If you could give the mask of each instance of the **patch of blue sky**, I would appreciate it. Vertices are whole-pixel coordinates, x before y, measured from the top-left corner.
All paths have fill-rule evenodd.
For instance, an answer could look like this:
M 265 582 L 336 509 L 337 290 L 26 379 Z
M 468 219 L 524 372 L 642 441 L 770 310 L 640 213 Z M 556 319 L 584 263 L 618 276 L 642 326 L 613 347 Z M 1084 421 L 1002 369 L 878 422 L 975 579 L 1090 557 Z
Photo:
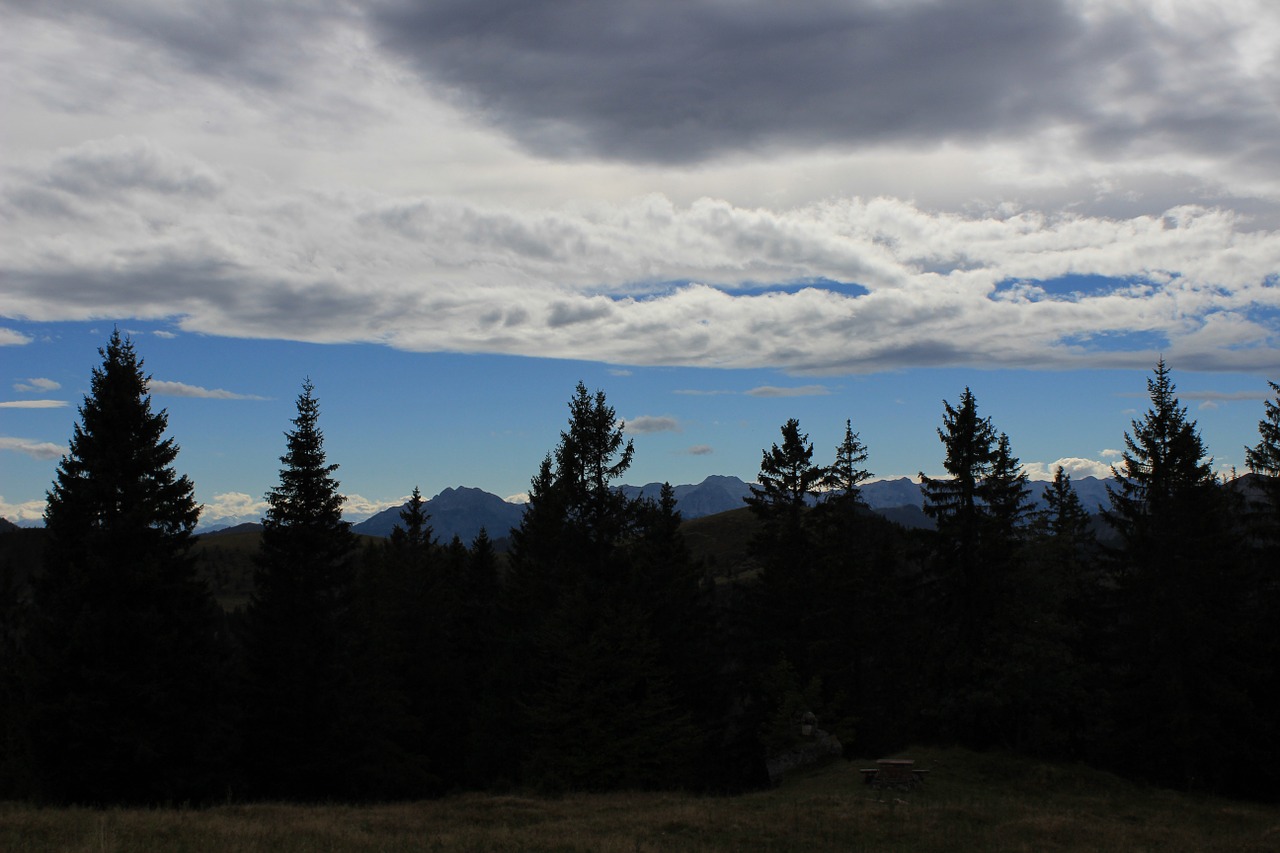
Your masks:
M 1072 301 L 1082 298 L 1101 296 L 1129 290 L 1145 283 L 1141 278 L 1117 277 L 1092 274 L 1071 274 L 1050 279 L 1039 280 L 1021 279 L 1006 279 L 996 284 L 991 298 L 1006 298 L 1014 295 L 1034 301 L 1045 299 L 1055 299 Z
M 822 290 L 855 297 L 867 295 L 871 292 L 866 286 L 852 282 L 844 282 L 822 277 L 798 279 L 786 282 L 746 282 L 734 289 L 770 293 L 781 293 L 792 294 L 807 290 Z
M 1141 331 L 1107 331 L 1083 334 L 1067 335 L 1059 339 L 1062 344 L 1089 352 L 1157 352 L 1170 347 L 1170 341 L 1166 333 L 1161 331 L 1139 330 Z
M 1280 305 L 1269 305 L 1255 303 L 1238 312 L 1249 321 L 1270 328 L 1280 334 Z
M 665 297 L 692 285 L 703 284 L 728 293 L 779 293 L 792 294 L 811 289 L 828 291 L 854 297 L 869 295 L 870 289 L 858 283 L 839 281 L 824 277 L 813 277 L 780 282 L 749 280 L 732 284 L 718 282 L 687 279 L 643 282 L 638 285 L 643 291 L 640 299 L 655 299 Z M 619 294 L 612 297 L 616 301 L 622 301 L 637 295 L 633 292 L 629 294 Z

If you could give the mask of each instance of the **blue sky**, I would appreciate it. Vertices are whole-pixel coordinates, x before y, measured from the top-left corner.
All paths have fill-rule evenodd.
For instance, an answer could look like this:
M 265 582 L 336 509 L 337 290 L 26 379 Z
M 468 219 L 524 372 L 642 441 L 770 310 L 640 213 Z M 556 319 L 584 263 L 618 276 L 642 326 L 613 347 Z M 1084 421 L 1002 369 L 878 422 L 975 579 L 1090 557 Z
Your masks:
M 642 4 L 504 2 L 159 0 L 0 2 L 0 408 L 0 516 L 35 519 L 100 347 L 114 325 L 134 333 L 202 501 L 227 517 L 254 513 L 273 477 L 295 396 L 306 375 L 316 383 L 332 457 L 355 509 L 367 511 L 407 494 L 468 483 L 505 496 L 521 492 L 555 441 L 575 382 L 601 389 L 637 431 L 633 481 L 695 482 L 711 472 L 750 477 L 783 420 L 798 416 L 822 454 L 834 446 L 848 417 L 871 449 L 870 468 L 882 477 L 937 471 L 940 405 L 969 385 L 1033 474 L 1066 459 L 1078 474 L 1104 471 L 1143 398 L 1146 375 L 1163 354 L 1220 467 L 1239 465 L 1280 365 L 1280 11 L 1270 0 L 1222 3 L 936 0 L 771 3 L 658 0 Z
M 829 460 L 849 418 L 869 449 L 868 466 L 879 478 L 941 473 L 940 426 L 943 398 L 955 402 L 966 384 L 974 389 L 982 412 L 1011 437 L 1015 452 L 1036 476 L 1062 462 L 1078 476 L 1104 473 L 1132 420 L 1146 410 L 1145 382 L 1149 369 L 1043 371 L 915 368 L 861 375 L 800 377 L 769 369 L 626 367 L 593 362 L 492 355 L 412 353 L 372 344 L 325 345 L 227 338 L 176 333 L 171 324 L 123 323 L 154 381 L 153 405 L 169 411 L 170 431 L 183 449 L 176 467 L 194 480 L 208 522 L 254 515 L 275 481 L 286 428 L 304 377 L 311 377 L 321 404 L 327 449 L 356 517 L 395 502 L 417 484 L 430 497 L 448 486 L 473 485 L 507 498 L 521 493 L 566 424 L 568 400 L 578 380 L 604 391 L 636 442 L 637 454 L 627 482 L 698 482 L 709 474 L 731 474 L 750 480 L 758 469 L 761 451 L 779 438 L 778 428 L 789 417 L 799 417 L 820 459 Z M 6 348 L 0 404 L 50 400 L 66 405 L 48 408 L 0 407 L 0 435 L 25 437 L 32 444 L 65 445 L 109 327 L 99 323 L 16 323 L 9 326 L 32 338 L 28 344 Z M 1242 467 L 1242 446 L 1256 442 L 1266 383 L 1254 373 L 1174 373 L 1182 400 L 1198 423 L 1219 468 Z M 1 455 L 4 515 L 33 522 L 58 462 L 53 450 L 31 453 L 12 451 Z

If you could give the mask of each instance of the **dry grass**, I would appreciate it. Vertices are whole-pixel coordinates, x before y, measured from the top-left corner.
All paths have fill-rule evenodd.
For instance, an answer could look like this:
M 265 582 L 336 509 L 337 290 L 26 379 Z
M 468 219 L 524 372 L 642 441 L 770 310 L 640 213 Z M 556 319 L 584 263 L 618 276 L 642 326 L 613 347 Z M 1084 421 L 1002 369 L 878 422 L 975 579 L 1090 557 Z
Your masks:
M 959 751 L 918 750 L 911 756 L 933 771 L 925 788 L 909 793 L 879 793 L 862 785 L 857 762 L 836 764 L 792 779 L 776 790 L 724 798 L 655 793 L 577 795 L 554 798 L 470 794 L 434 801 L 369 806 L 256 804 L 193 810 L 40 809 L 18 804 L 0 805 L 0 849 L 7 851 L 413 851 L 899 851 L 997 850 L 1002 851 L 1274 851 L 1280 849 L 1280 807 L 1189 796 L 1135 786 L 1097 771 Z

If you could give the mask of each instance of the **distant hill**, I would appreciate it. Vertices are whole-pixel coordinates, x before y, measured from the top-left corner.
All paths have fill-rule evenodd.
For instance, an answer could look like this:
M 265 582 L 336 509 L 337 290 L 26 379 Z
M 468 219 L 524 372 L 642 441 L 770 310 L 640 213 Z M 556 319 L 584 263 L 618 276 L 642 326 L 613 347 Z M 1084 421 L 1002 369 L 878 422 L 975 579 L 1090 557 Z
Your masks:
M 732 476 L 712 475 L 695 485 L 680 485 L 672 487 L 678 510 L 686 520 L 707 516 L 744 507 L 744 498 L 750 495 L 750 486 L 740 479 Z M 646 498 L 659 500 L 662 483 L 651 483 L 641 487 L 625 485 L 619 488 L 629 498 Z
M 253 522 L 246 522 L 231 526 L 208 531 L 200 534 L 204 536 L 225 536 L 246 533 L 261 533 L 263 526 L 261 523 Z
M 0 533 L 19 529 L 18 526 L 1 517 L 0 518 Z
M 476 488 L 460 487 L 446 489 L 425 503 L 424 510 L 430 517 L 428 521 L 436 538 L 445 544 L 456 535 L 465 543 L 470 544 L 483 527 L 494 540 L 506 537 L 511 529 L 518 526 L 523 516 L 524 505 L 510 503 L 495 495 Z M 400 514 L 402 507 L 391 507 L 353 526 L 353 531 L 361 534 L 384 537 L 389 535 L 395 525 L 401 523 Z

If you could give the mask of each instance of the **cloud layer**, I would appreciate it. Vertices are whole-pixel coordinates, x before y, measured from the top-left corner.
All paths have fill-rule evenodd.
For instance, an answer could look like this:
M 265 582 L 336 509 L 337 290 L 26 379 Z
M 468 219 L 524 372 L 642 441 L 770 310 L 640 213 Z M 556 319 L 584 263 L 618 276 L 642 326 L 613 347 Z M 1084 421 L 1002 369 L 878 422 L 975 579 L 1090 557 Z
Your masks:
M 49 460 L 58 459 L 67 452 L 67 447 L 49 442 L 24 438 L 0 436 L 0 451 L 11 451 L 21 453 L 39 460 Z
M 259 396 L 242 394 L 220 389 L 210 389 L 175 381 L 152 380 L 149 384 L 149 390 L 153 395 L 210 399 L 233 400 L 262 400 L 267 398 Z
M 14 47 L 0 62 L 13 93 L 0 198 L 0 315 L 41 320 L 133 317 L 172 320 L 184 330 L 216 335 L 381 343 L 410 350 L 514 353 L 639 365 L 764 366 L 817 375 L 935 365 L 1043 367 L 1149 365 L 1158 351 L 1182 369 L 1273 370 L 1280 337 L 1280 131 L 1280 8 L 1260 0 L 1204 5 L 1089 0 L 733 3 L 676 0 L 629 5 L 382 0 L 359 10 L 345 3 L 267 3 L 103 2 L 5 5 L 2 15 Z M 0 327 L 0 344 L 24 344 L 25 336 Z

